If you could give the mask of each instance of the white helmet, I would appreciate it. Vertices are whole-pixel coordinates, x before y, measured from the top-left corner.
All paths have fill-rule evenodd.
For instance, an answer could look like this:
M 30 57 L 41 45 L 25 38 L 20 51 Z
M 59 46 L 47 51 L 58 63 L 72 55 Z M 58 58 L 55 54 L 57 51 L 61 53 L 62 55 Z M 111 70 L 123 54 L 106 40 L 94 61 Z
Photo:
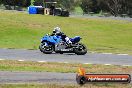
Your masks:
M 53 32 L 58 33 L 62 32 L 60 31 L 62 30 L 58 27 L 55 27 L 53 31 Z

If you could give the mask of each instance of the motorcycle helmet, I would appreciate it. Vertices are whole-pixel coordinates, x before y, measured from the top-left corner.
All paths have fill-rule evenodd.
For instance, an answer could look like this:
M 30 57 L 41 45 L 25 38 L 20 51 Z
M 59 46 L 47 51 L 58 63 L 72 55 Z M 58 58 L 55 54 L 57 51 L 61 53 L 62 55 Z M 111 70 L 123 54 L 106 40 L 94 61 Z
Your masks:
M 59 27 L 55 27 L 53 31 L 53 33 L 59 34 L 60 32 L 61 34 L 61 29 Z

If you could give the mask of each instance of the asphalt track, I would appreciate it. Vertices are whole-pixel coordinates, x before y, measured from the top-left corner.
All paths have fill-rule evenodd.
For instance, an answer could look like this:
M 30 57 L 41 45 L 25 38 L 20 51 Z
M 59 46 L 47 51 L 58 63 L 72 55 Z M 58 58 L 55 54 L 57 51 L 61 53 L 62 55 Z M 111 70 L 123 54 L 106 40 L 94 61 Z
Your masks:
M 66 84 L 64 83 L 69 84 L 75 84 L 76 82 L 76 74 L 74 73 L 64 73 L 48 72 L 16 72 L 4 71 L 0 71 L 0 84 L 3 83 L 51 83 Z
M 87 63 L 98 64 L 102 64 L 111 65 L 109 64 L 118 65 L 132 65 L 132 57 L 131 55 L 123 54 L 117 54 L 105 53 L 101 54 L 97 53 L 87 53 L 89 54 L 79 56 L 74 54 L 55 54 L 55 53 L 48 55 L 50 54 L 44 54 L 42 53 L 38 50 L 31 50 L 13 49 L 0 49 L 0 60 L 4 59 L 7 60 L 8 60 L 31 61 L 46 62 L 44 61 L 51 62 L 56 62 L 73 63 L 82 63 L 89 64 Z M 65 84 L 69 83 L 72 84 L 76 84 L 76 79 L 75 81 L 76 75 L 76 73 L 65 73 L 47 72 L 16 72 L 4 71 L 0 71 L 0 83 L 35 83 L 54 83 Z
M 0 59 L 14 60 L 29 61 L 47 62 L 56 62 L 73 63 L 78 63 L 89 64 L 87 63 L 96 64 L 104 64 L 108 65 L 106 64 L 119 65 L 131 65 L 132 67 L 132 55 L 123 54 L 119 54 L 103 53 L 102 54 L 96 53 L 89 53 L 85 55 L 67 54 L 69 53 L 63 54 L 54 54 L 56 53 L 50 54 L 44 54 L 42 53 L 38 50 L 31 50 L 15 49 L 0 49 Z
M 64 73 L 48 72 L 19 72 L 15 71 L 17 72 L 4 71 L 0 71 L 0 84 L 10 84 L 14 83 L 12 84 L 21 83 L 42 83 L 42 84 L 46 83 L 50 84 L 48 83 L 52 84 L 50 83 L 59 84 L 77 84 L 76 81 L 76 73 Z M 132 74 L 131 75 L 132 77 Z

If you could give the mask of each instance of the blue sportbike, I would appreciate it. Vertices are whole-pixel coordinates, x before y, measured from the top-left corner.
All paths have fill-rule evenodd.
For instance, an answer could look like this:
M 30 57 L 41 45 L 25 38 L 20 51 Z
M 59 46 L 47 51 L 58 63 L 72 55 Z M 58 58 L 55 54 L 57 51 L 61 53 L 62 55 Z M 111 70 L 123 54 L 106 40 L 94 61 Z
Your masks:
M 54 52 L 57 53 L 63 54 L 64 53 L 74 53 L 78 55 L 85 55 L 87 53 L 87 49 L 85 45 L 81 43 L 78 42 L 81 40 L 80 36 L 77 36 L 73 38 L 70 38 L 70 40 L 72 43 L 72 45 L 71 43 L 69 47 L 69 43 L 68 45 L 64 40 L 62 40 L 61 36 L 55 36 L 57 35 L 52 36 L 47 34 L 48 35 L 46 35 L 41 39 L 41 43 L 39 47 L 40 51 L 46 54 L 50 54 Z

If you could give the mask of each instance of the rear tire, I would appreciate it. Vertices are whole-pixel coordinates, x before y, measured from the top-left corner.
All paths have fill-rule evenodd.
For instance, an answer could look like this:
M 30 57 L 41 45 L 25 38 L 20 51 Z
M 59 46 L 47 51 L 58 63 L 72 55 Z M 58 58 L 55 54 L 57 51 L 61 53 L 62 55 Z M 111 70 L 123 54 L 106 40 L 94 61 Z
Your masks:
M 87 53 L 87 49 L 85 45 L 80 43 L 78 43 L 79 45 L 79 47 L 74 49 L 74 53 L 78 55 L 85 55 Z

